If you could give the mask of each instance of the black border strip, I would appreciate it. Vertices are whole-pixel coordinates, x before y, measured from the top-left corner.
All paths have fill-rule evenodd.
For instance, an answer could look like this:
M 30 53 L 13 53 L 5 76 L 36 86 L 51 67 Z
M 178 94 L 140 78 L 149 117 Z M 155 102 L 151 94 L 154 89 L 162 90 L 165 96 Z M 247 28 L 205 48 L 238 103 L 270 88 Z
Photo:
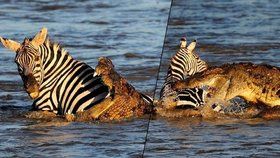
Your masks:
M 168 17 L 166 27 L 164 39 L 163 43 L 162 48 L 160 59 L 160 63 L 158 68 L 157 79 L 156 77 L 156 82 L 154 90 L 153 98 L 154 104 L 155 102 L 156 91 L 157 87 L 159 78 L 160 69 L 162 65 L 162 61 L 164 49 L 164 44 L 165 46 L 166 39 L 168 28 L 168 26 L 170 18 L 171 12 L 173 1 L 174 0 L 171 0 L 171 1 Z M 147 130 L 145 138 L 143 151 L 141 157 L 143 158 L 146 150 L 147 141 L 149 132 L 150 123 L 152 114 L 149 114 L 149 118 L 147 126 Z

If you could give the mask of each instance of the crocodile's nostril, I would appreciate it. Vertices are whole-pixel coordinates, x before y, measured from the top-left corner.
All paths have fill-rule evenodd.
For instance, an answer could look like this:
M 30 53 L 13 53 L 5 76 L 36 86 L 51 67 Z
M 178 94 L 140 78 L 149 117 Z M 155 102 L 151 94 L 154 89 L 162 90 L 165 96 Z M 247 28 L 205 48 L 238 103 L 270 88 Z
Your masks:
M 212 109 L 214 109 L 218 106 L 216 104 L 212 104 L 211 108 L 212 106 Z

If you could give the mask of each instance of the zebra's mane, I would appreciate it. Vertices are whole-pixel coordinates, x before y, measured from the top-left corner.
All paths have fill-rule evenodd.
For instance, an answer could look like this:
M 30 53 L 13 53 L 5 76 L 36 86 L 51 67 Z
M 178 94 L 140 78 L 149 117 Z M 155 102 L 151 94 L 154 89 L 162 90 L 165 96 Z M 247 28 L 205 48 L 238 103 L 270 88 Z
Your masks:
M 64 48 L 60 43 L 52 41 L 52 39 L 51 41 L 48 35 L 45 40 L 44 45 L 48 46 L 46 47 L 54 48 L 52 49 L 56 51 L 56 53 L 59 53 L 67 55 L 72 57 L 67 50 L 67 49 Z
M 47 36 L 44 43 L 45 45 L 53 48 L 56 48 L 57 51 L 59 51 L 67 53 L 69 56 L 68 52 L 60 43 L 56 42 L 53 41 L 49 39 L 49 36 Z
M 68 55 L 69 55 L 68 51 L 60 44 L 61 43 L 55 42 L 49 39 L 49 35 L 48 34 L 43 44 L 47 46 L 48 47 L 54 48 L 57 52 L 64 52 Z M 32 41 L 34 39 L 32 38 L 26 38 L 30 40 L 28 41 Z

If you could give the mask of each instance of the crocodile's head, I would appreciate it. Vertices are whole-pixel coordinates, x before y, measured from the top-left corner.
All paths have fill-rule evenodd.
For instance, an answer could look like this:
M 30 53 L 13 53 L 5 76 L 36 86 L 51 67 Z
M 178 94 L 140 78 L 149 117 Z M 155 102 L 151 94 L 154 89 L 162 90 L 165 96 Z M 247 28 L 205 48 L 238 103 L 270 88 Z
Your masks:
M 95 76 L 107 75 L 110 74 L 111 70 L 115 69 L 114 68 L 114 66 L 112 62 L 109 58 L 105 57 L 101 57 L 98 59 L 98 63 L 95 69 L 94 77 Z

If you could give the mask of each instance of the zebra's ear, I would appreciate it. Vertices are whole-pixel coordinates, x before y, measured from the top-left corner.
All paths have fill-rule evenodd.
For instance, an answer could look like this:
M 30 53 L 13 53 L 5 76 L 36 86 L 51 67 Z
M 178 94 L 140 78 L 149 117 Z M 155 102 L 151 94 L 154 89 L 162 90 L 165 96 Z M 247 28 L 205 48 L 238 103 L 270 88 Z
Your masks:
M 180 48 L 186 48 L 187 44 L 187 40 L 186 37 L 182 37 L 180 41 Z
M 14 52 L 18 52 L 16 51 L 20 48 L 21 44 L 15 41 L 7 39 L 0 37 L 0 40 L 4 47 L 5 47 L 13 51 Z
M 37 48 L 45 42 L 47 35 L 47 28 L 43 27 L 45 28 L 42 28 L 40 32 L 36 34 L 32 41 L 31 41 L 33 46 L 35 46 Z
M 196 40 L 192 41 L 194 42 L 191 42 L 187 48 L 189 51 L 193 51 L 196 45 Z

